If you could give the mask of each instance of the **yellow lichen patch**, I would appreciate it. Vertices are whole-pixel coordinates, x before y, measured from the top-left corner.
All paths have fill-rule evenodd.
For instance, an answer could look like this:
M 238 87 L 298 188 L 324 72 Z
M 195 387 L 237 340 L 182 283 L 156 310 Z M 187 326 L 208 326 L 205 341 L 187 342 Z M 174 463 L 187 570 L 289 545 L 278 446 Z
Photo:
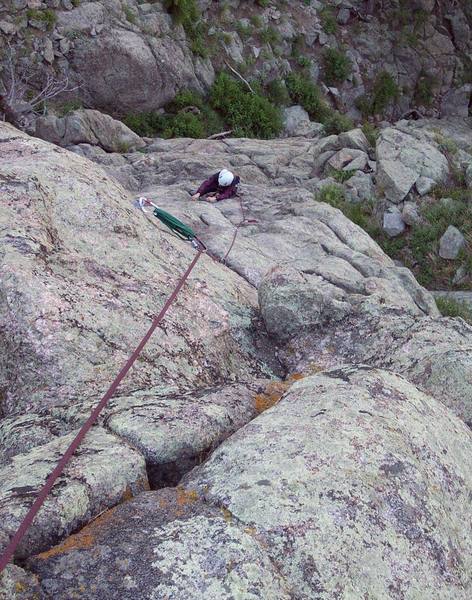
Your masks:
M 117 507 L 114 507 L 98 516 L 82 530 L 78 533 L 72 535 L 67 538 L 60 544 L 48 550 L 37 555 L 38 559 L 46 560 L 52 557 L 69 552 L 72 550 L 79 549 L 89 548 L 96 542 L 97 530 L 110 520 Z
M 176 498 L 177 505 L 181 507 L 195 502 L 199 499 L 198 492 L 195 490 L 187 489 L 179 486 L 176 490 L 177 497 Z
M 16 582 L 15 585 L 15 590 L 17 593 L 21 593 L 27 590 L 24 584 L 20 582 Z
M 244 530 L 244 532 L 248 534 L 248 535 L 255 536 L 257 532 L 257 530 L 253 527 L 246 527 Z
M 220 509 L 222 510 L 224 520 L 228 523 L 231 523 L 233 518 L 233 516 L 230 510 L 224 507 Z

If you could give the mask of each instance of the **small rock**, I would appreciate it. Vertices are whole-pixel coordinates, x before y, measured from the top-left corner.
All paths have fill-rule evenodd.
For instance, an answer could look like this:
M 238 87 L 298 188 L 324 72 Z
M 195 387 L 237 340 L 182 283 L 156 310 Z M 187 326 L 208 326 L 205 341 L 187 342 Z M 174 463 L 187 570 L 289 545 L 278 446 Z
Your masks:
M 334 155 L 328 162 L 331 167 L 337 170 L 361 170 L 367 165 L 368 157 L 366 153 L 360 150 L 347 148 L 343 148 Z
M 405 228 L 405 223 L 399 210 L 399 209 L 393 207 L 384 213 L 383 222 L 383 228 L 386 234 L 391 238 L 396 237 L 404 232 Z
M 311 122 L 308 113 L 300 105 L 296 105 L 284 109 L 284 135 L 291 137 L 296 136 L 313 137 L 323 131 L 323 125 L 319 123 L 315 123 Z
M 402 216 L 403 220 L 407 225 L 412 226 L 416 224 L 420 224 L 422 221 L 421 215 L 419 214 L 417 205 L 413 202 L 405 202 L 402 212 Z
M 350 131 L 346 132 L 340 134 L 339 139 L 341 146 L 345 148 L 349 148 L 361 150 L 365 152 L 369 151 L 369 143 L 361 128 L 357 128 Z
M 343 25 L 347 24 L 350 18 L 350 10 L 347 8 L 341 8 L 338 13 L 337 18 L 337 22 L 342 25 Z
M 437 183 L 432 179 L 427 177 L 419 177 L 416 182 L 416 188 L 419 195 L 423 196 L 430 192 Z
M 328 41 L 328 37 L 327 34 L 322 31 L 321 31 L 318 36 L 318 40 L 320 44 L 320 45 L 324 46 Z
M 45 38 L 44 42 L 44 46 L 43 53 L 44 60 L 50 64 L 52 64 L 54 60 L 54 51 L 52 42 L 49 38 Z
M 465 173 L 465 177 L 467 186 L 470 188 L 472 188 L 472 161 L 466 168 Z
M 465 239 L 461 232 L 454 226 L 450 225 L 440 240 L 440 245 L 439 254 L 442 259 L 452 260 L 456 259 L 460 251 L 465 243 Z
M 0 21 L 0 29 L 4 34 L 9 35 L 14 35 L 17 31 L 16 26 L 6 21 Z
M 359 171 L 345 183 L 346 191 L 346 196 L 349 201 L 354 202 L 360 202 L 370 200 L 374 195 L 374 187 L 371 175 Z
M 461 265 L 457 270 L 454 276 L 452 281 L 453 285 L 458 285 L 464 282 L 467 278 L 469 274 L 466 266 L 465 265 Z

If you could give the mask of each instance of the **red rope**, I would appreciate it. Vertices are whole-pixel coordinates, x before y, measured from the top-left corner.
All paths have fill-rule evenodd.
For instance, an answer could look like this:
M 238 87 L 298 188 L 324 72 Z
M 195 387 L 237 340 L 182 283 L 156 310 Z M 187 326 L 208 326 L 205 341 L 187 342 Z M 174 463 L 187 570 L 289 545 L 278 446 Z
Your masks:
M 176 298 L 205 249 L 203 245 L 198 244 L 198 252 L 164 305 L 160 312 L 154 319 L 149 329 L 126 363 L 122 368 L 102 398 L 76 436 L 39 492 L 38 496 L 34 502 L 0 558 L 0 573 L 6 567 L 24 536 L 47 497 L 57 479 L 62 473 L 66 465 L 98 417 L 101 412 L 139 356 L 144 347 Z
M 241 196 L 238 195 L 239 202 L 240 206 L 242 219 L 235 227 L 235 231 L 234 232 L 232 241 L 229 248 L 226 253 L 221 262 L 226 265 L 226 260 L 230 253 L 235 243 L 240 227 L 246 224 L 256 224 L 258 220 L 246 219 L 245 212 Z

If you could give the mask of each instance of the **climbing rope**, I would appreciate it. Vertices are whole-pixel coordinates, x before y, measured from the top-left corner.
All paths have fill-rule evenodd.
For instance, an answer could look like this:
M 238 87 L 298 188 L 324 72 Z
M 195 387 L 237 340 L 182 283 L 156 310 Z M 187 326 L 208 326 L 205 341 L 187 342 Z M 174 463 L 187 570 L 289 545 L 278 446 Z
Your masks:
M 56 481 L 92 426 L 96 421 L 101 412 L 131 368 L 155 330 L 164 318 L 171 305 L 174 301 L 197 263 L 202 254 L 206 252 L 206 248 L 191 229 L 174 217 L 150 203 L 154 208 L 154 215 L 179 236 L 191 242 L 198 251 L 191 263 L 179 281 L 158 315 L 154 319 L 147 332 L 118 374 L 87 420 L 83 425 L 52 472 L 39 492 L 37 497 L 12 538 L 0 558 L 0 574 L 9 562 L 47 497 Z M 140 209 L 147 212 L 144 208 L 148 201 L 141 197 L 135 204 Z
M 238 197 L 241 213 L 241 220 L 235 227 L 232 241 L 228 250 L 223 258 L 221 262 L 226 265 L 226 261 L 236 241 L 239 230 L 243 225 L 252 224 L 257 223 L 257 220 L 251 219 L 246 218 L 244 206 L 242 201 L 242 197 L 238 193 L 237 197 Z

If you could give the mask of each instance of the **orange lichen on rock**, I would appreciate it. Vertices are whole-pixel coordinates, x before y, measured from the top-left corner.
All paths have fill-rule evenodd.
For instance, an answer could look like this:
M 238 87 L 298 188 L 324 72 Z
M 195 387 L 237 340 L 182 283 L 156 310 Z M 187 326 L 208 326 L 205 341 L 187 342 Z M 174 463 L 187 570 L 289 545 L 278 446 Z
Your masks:
M 97 534 L 97 530 L 103 526 L 113 515 L 117 507 L 115 507 L 101 514 L 79 532 L 68 537 L 60 544 L 48 550 L 37 555 L 36 558 L 43 560 L 78 549 L 90 548 L 96 540 Z
M 293 376 L 289 376 L 285 381 L 273 381 L 268 384 L 263 392 L 255 396 L 255 407 L 258 413 L 261 413 L 278 403 L 281 398 L 296 380 L 302 378 L 298 373 Z
M 178 486 L 176 489 L 176 501 L 178 506 L 184 506 L 196 502 L 199 498 L 198 492 L 195 490 L 188 489 Z

